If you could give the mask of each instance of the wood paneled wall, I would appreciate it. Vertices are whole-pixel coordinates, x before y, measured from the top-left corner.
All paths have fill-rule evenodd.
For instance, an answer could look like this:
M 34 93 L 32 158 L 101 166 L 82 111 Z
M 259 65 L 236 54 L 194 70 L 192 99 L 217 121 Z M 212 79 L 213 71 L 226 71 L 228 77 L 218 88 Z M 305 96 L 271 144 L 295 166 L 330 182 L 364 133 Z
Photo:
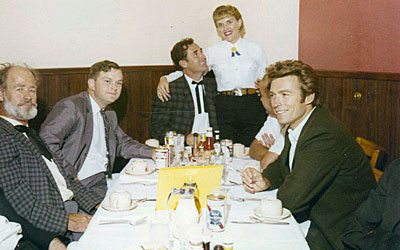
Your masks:
M 348 127 L 354 136 L 361 136 L 373 141 L 387 149 L 391 159 L 400 157 L 400 74 L 342 72 L 326 71 L 318 71 L 321 83 L 321 89 L 320 98 L 321 102 L 329 107 L 332 113 Z M 160 76 L 175 70 L 173 66 L 130 66 L 123 67 L 124 77 L 124 86 L 120 99 L 111 106 L 117 111 L 121 128 L 129 135 L 142 142 L 149 138 L 149 130 L 152 99 L 156 92 L 156 87 Z M 38 69 L 42 79 L 42 84 L 38 91 L 39 109 L 39 116 L 31 122 L 31 126 L 39 128 L 41 123 L 57 101 L 61 99 L 86 90 L 87 86 L 88 68 L 67 68 L 63 69 Z M 359 92 L 358 98 L 356 92 Z
M 322 103 L 329 107 L 332 113 L 347 126 L 355 137 L 360 136 L 372 141 L 386 149 L 389 155 L 392 160 L 400 157 L 400 74 L 382 73 L 339 72 L 329 71 L 318 71 L 321 85 L 321 93 L 320 98 Z
M 122 67 L 124 78 L 124 83 L 122 92 L 120 98 L 111 106 L 117 113 L 120 125 L 126 133 L 139 141 L 143 142 L 149 138 L 149 132 L 151 108 L 152 99 L 156 92 L 156 88 L 160 77 L 174 70 L 174 66 L 132 66 L 130 67 Z M 86 90 L 88 77 L 89 68 L 66 68 L 62 69 L 37 69 L 41 77 L 41 85 L 38 91 L 39 112 L 38 117 L 31 121 L 31 126 L 38 129 L 56 102 L 64 98 Z

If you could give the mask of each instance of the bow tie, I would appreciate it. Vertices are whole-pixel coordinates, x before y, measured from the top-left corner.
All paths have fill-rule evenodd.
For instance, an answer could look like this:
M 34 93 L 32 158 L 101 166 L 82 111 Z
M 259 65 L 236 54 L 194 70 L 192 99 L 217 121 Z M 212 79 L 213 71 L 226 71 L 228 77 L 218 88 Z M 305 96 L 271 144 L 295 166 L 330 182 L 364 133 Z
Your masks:
M 35 130 L 23 125 L 17 125 L 13 127 L 18 131 L 22 133 L 26 133 L 30 142 L 40 151 L 42 155 L 48 159 L 49 161 L 52 159 L 52 155 L 51 154 L 38 135 Z
M 202 80 L 198 82 L 192 81 L 192 84 L 194 84 L 198 86 L 199 85 L 204 85 L 204 84 L 203 80 Z
M 231 57 L 234 57 L 235 55 L 239 56 L 242 55 L 238 52 L 236 47 L 232 47 L 231 50 Z

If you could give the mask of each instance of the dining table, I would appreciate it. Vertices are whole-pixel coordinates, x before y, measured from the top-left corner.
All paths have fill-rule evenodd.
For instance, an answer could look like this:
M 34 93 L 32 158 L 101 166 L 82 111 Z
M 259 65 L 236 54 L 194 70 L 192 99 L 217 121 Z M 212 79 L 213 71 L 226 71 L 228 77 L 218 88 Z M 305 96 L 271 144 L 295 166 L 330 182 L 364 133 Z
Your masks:
M 81 250 L 104 249 L 120 250 L 135 249 L 145 249 L 148 244 L 159 244 L 170 250 L 175 249 L 184 249 L 184 244 L 173 236 L 169 222 L 169 212 L 165 210 L 156 210 L 157 186 L 158 172 L 152 159 L 140 159 L 146 161 L 150 169 L 155 169 L 147 175 L 136 176 L 127 174 L 127 167 L 131 162 L 139 159 L 132 159 L 121 172 L 113 175 L 112 181 L 108 182 L 108 190 L 105 198 L 92 218 L 86 230 L 79 241 L 69 244 L 68 249 L 72 250 L 77 249 Z M 203 229 L 199 233 L 210 242 L 212 249 L 214 245 L 221 244 L 228 240 L 234 249 L 288 249 L 294 249 L 298 250 L 309 249 L 304 233 L 292 215 L 279 221 L 286 223 L 256 223 L 251 217 L 255 216 L 255 211 L 260 205 L 260 199 L 269 198 L 276 198 L 277 190 L 254 193 L 246 192 L 242 184 L 241 173 L 246 167 L 259 167 L 259 162 L 245 156 L 240 158 L 235 158 L 224 166 L 223 180 L 221 186 L 227 193 L 227 212 L 225 230 L 221 232 L 213 232 L 207 229 L 205 208 L 202 212 L 199 225 Z M 136 207 L 122 211 L 111 210 L 107 206 L 110 193 L 122 190 L 129 192 L 132 199 L 137 201 Z

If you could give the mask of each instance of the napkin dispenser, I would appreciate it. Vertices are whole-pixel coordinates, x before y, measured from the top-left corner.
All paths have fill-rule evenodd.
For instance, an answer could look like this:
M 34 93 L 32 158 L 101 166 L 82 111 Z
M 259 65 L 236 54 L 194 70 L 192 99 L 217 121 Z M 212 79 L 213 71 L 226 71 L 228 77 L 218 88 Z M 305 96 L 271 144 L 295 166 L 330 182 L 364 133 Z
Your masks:
M 213 190 L 217 188 L 221 185 L 223 170 L 223 165 L 217 165 L 213 166 L 197 166 L 183 167 L 163 168 L 158 170 L 158 182 L 157 193 L 156 210 L 163 210 L 167 209 L 167 202 L 169 207 L 173 209 L 177 206 L 179 197 L 175 195 L 170 197 L 170 200 L 168 201 L 171 191 L 177 188 L 193 185 L 193 184 L 197 185 L 196 194 L 200 208 L 206 208 L 207 204 L 207 195 Z

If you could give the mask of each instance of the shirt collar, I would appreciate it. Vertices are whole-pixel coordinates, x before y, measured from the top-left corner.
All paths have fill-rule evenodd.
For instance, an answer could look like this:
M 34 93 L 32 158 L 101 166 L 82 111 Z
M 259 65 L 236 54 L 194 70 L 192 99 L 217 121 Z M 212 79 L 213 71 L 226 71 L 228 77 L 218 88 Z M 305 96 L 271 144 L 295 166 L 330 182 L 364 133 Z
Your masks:
M 229 41 L 223 40 L 223 42 L 228 46 L 230 47 L 228 48 L 234 47 L 238 48 L 242 42 L 243 40 L 244 39 L 240 37 L 237 42 L 233 44 L 234 43 L 227 42 Z
M 308 115 L 301 122 L 294 130 L 290 128 L 288 128 L 288 134 L 291 144 L 293 144 L 293 142 L 297 142 L 301 132 L 304 126 L 311 115 L 315 108 L 315 106 Z
M 191 85 L 191 84 L 194 80 L 190 77 L 188 75 L 184 74 L 185 77 L 189 85 Z M 201 77 L 201 78 L 198 82 L 202 81 L 203 79 L 203 77 Z
M 93 114 L 97 114 L 96 113 L 100 112 L 101 108 L 100 107 L 96 102 L 91 96 L 89 93 L 89 98 L 91 103 L 92 111 Z
M 24 124 L 16 120 L 15 119 L 0 115 L 0 117 L 11 123 L 13 126 L 21 125 L 25 126 Z M 27 127 L 29 127 L 28 125 Z

